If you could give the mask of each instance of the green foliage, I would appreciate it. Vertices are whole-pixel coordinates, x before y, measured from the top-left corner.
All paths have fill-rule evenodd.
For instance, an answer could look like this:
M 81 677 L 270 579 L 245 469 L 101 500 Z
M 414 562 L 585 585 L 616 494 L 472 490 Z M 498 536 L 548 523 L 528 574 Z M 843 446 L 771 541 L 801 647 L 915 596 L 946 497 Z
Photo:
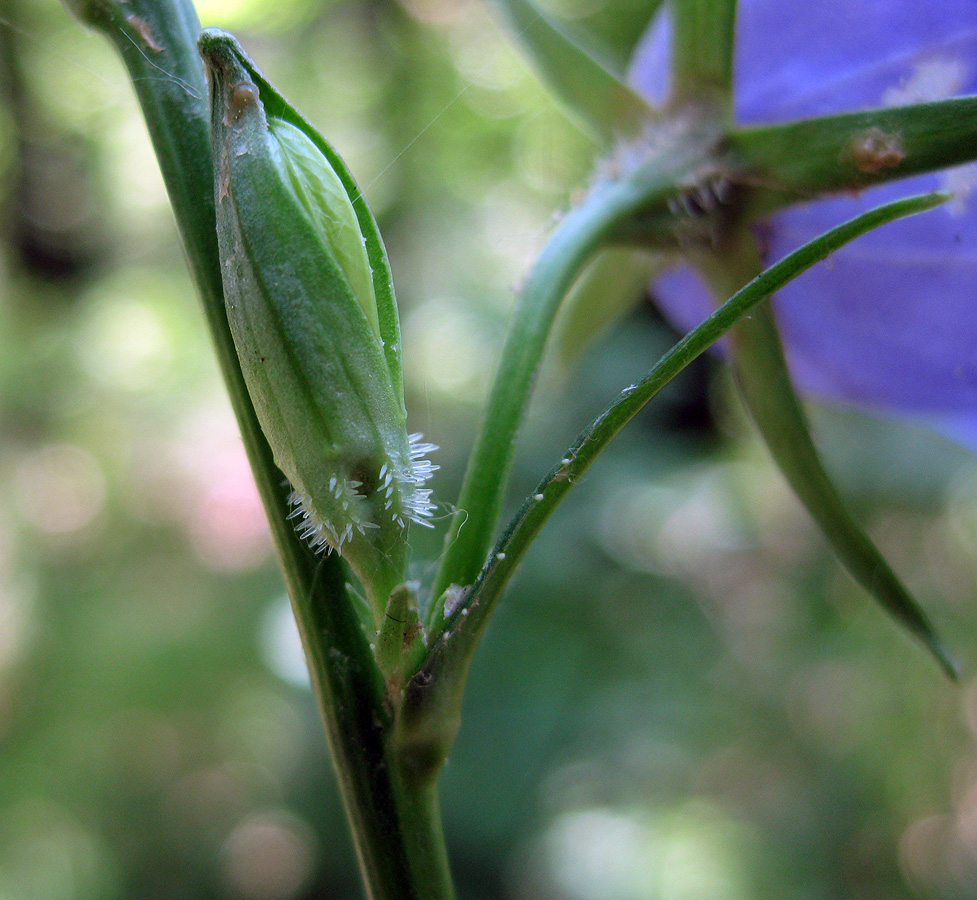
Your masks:
M 108 187 L 99 225 L 111 239 L 111 264 L 56 281 L 8 240 L 0 290 L 0 605 L 5 633 L 0 652 L 0 894 L 18 900 L 360 896 L 312 695 L 284 677 L 299 655 L 278 640 L 287 610 L 268 537 L 171 226 L 171 216 L 119 68 L 98 41 L 82 39 L 76 24 L 30 7 L 17 13 L 20 63 L 55 136 L 79 139 Z M 952 690 L 844 579 L 727 402 L 718 424 L 702 392 L 711 381 L 718 404 L 728 392 L 706 362 L 639 417 L 556 513 L 508 598 L 472 672 L 462 732 L 443 779 L 446 819 L 459 883 L 465 897 L 674 898 L 969 896 L 977 889 L 968 839 L 972 816 L 973 690 Z M 407 397 L 425 432 L 444 446 L 438 494 L 451 497 L 499 343 L 507 289 L 526 269 L 526 245 L 541 242 L 553 204 L 580 179 L 589 152 L 474 5 L 312 3 L 242 35 L 264 49 L 264 65 L 349 158 L 382 221 L 405 313 Z M 906 569 L 955 644 L 971 655 L 975 474 L 972 460 L 930 436 L 821 409 L 819 429 L 829 437 L 854 429 L 862 438 L 838 468 L 871 532 Z M 621 387 L 639 378 L 675 338 L 644 306 L 601 342 L 557 399 L 537 406 L 514 464 L 515 496 L 527 495 L 540 476 L 538 460 L 555 458 Z M 412 574 L 429 581 L 436 545 L 418 534 Z

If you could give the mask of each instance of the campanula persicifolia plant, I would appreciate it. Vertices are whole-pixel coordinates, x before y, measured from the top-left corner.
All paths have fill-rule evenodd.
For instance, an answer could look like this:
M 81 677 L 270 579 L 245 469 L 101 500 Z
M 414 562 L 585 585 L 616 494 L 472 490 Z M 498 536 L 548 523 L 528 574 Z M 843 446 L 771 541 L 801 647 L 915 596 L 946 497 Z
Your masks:
M 335 150 L 272 85 L 231 35 L 200 28 L 189 0 L 69 0 L 81 18 L 104 31 L 119 48 L 140 97 L 276 543 L 324 720 L 367 892 L 376 898 L 449 898 L 454 895 L 438 808 L 437 779 L 457 733 L 467 670 L 493 608 L 546 519 L 615 435 L 689 362 L 721 339 L 743 397 L 774 458 L 849 572 L 953 674 L 954 663 L 904 584 L 847 510 L 818 457 L 795 387 L 969 427 L 973 408 L 974 318 L 966 313 L 974 271 L 953 265 L 957 246 L 974 247 L 968 169 L 935 174 L 977 159 L 977 98 L 957 95 L 972 87 L 977 59 L 970 12 L 961 0 L 939 0 L 920 12 L 913 3 L 811 5 L 790 16 L 769 0 L 679 0 L 645 3 L 624 53 L 601 54 L 593 35 L 572 30 L 525 0 L 503 2 L 541 71 L 601 147 L 591 181 L 564 213 L 521 288 L 498 370 L 461 489 L 430 584 L 405 580 L 410 524 L 430 525 L 434 447 L 408 431 L 401 370 L 401 339 L 391 273 L 379 231 L 355 180 Z M 541 481 L 509 523 L 499 527 L 515 442 L 556 313 L 595 257 L 612 246 L 650 257 L 659 272 L 653 290 L 687 334 L 636 383 L 628 386 L 558 459 L 540 464 Z M 930 252 L 903 260 L 908 244 Z M 833 268 L 814 266 L 833 253 Z
M 976 401 L 970 321 L 977 271 L 962 249 L 972 245 L 977 227 L 973 196 L 977 167 L 968 164 L 862 192 L 851 191 L 782 209 L 764 221 L 761 238 L 765 258 L 776 259 L 837 221 L 909 189 L 945 188 L 954 192 L 955 200 L 939 216 L 905 220 L 834 255 L 830 267 L 818 267 L 779 291 L 774 308 L 795 384 L 806 393 L 925 419 L 973 444 Z M 977 90 L 977 22 L 970 4 L 949 2 L 929 5 L 886 3 L 798 5 L 787 18 L 782 6 L 757 0 L 739 4 L 733 105 L 736 122 L 759 125 L 860 110 L 938 101 Z M 628 81 L 644 95 L 662 101 L 667 88 L 668 28 L 664 15 L 642 37 L 629 63 Z M 675 267 L 656 282 L 656 296 L 677 322 L 691 328 L 711 306 L 708 287 L 686 267 Z M 869 126 L 848 149 L 850 164 L 868 174 L 888 169 L 897 174 L 908 161 L 902 133 Z

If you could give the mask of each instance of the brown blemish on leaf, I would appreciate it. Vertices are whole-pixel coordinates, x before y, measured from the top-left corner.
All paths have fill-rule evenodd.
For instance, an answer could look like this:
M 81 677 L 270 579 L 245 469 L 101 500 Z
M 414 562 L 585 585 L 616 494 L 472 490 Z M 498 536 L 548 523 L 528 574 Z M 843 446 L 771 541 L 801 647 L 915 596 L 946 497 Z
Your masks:
M 222 202 L 228 197 L 230 188 L 229 179 L 230 178 L 228 152 L 226 146 L 223 146 L 219 155 L 218 166 L 219 177 L 218 198 L 218 202 Z
M 138 35 L 146 47 L 154 53 L 162 52 L 163 48 L 156 40 L 150 25 L 146 20 L 135 15 L 128 15 L 126 19 L 128 23 Z
M 418 622 L 413 622 L 405 631 L 403 637 L 403 645 L 402 650 L 405 652 L 410 649 L 415 640 L 422 632 L 422 625 Z

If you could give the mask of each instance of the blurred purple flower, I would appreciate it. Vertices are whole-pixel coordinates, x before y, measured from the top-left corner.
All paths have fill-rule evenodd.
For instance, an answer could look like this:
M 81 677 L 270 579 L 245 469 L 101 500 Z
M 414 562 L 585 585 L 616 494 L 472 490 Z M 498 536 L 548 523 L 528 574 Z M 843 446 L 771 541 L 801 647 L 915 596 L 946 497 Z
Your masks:
M 781 290 L 774 303 L 795 383 L 808 393 L 921 418 L 971 445 L 977 445 L 977 194 L 977 163 L 959 168 L 875 188 L 859 196 L 844 196 L 793 207 L 772 217 L 763 235 L 771 262 L 843 220 L 893 197 L 940 187 L 955 192 L 956 200 L 927 216 L 904 219 L 859 239 Z M 767 123 L 854 110 L 924 101 L 977 92 L 977 9 L 972 0 L 873 0 L 783 4 L 774 0 L 739 0 L 735 68 L 735 116 L 738 123 Z M 694 327 L 715 305 L 703 283 L 689 268 L 669 270 L 655 285 L 665 312 L 682 328 Z M 668 65 L 668 23 L 663 17 L 646 33 L 632 60 L 631 81 L 647 96 L 660 101 L 665 94 Z

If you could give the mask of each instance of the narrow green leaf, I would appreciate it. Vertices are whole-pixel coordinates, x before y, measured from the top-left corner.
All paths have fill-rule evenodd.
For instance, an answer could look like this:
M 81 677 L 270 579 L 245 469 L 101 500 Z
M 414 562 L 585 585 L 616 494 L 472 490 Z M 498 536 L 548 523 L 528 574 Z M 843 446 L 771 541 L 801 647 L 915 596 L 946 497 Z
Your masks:
M 739 389 L 753 420 L 784 476 L 819 527 L 835 553 L 854 579 L 898 621 L 925 644 L 951 678 L 957 679 L 957 666 L 912 595 L 859 524 L 853 519 L 821 461 L 800 402 L 793 387 L 771 307 L 765 304 L 757 309 L 749 320 L 742 322 L 732 336 L 734 368 Z
M 881 183 L 950 167 L 977 159 L 977 95 L 947 100 L 808 119 L 782 124 L 736 129 L 729 138 L 729 150 L 734 163 L 757 188 L 750 216 L 763 216 L 778 208 L 828 192 L 857 191 Z
M 613 438 L 669 382 L 716 341 L 749 312 L 755 315 L 763 302 L 792 279 L 853 239 L 893 220 L 929 210 L 951 198 L 947 193 L 933 193 L 896 200 L 868 211 L 812 240 L 757 276 L 668 351 L 642 381 L 625 389 L 581 435 L 529 496 L 494 547 L 474 583 L 468 589 L 449 589 L 432 621 L 430 651 L 409 685 L 402 729 L 414 729 L 430 741 L 437 732 L 449 743 L 459 720 L 464 683 L 472 655 L 498 599 L 537 534 L 556 507 Z M 908 613 L 914 623 L 914 629 L 950 673 L 954 669 L 931 629 L 910 599 Z
M 520 40 L 525 44 L 544 78 L 558 97 L 598 139 L 607 145 L 618 138 L 636 135 L 655 114 L 651 106 L 613 72 L 613 64 L 599 59 L 597 52 L 541 11 L 529 0 L 499 0 L 513 24 Z

